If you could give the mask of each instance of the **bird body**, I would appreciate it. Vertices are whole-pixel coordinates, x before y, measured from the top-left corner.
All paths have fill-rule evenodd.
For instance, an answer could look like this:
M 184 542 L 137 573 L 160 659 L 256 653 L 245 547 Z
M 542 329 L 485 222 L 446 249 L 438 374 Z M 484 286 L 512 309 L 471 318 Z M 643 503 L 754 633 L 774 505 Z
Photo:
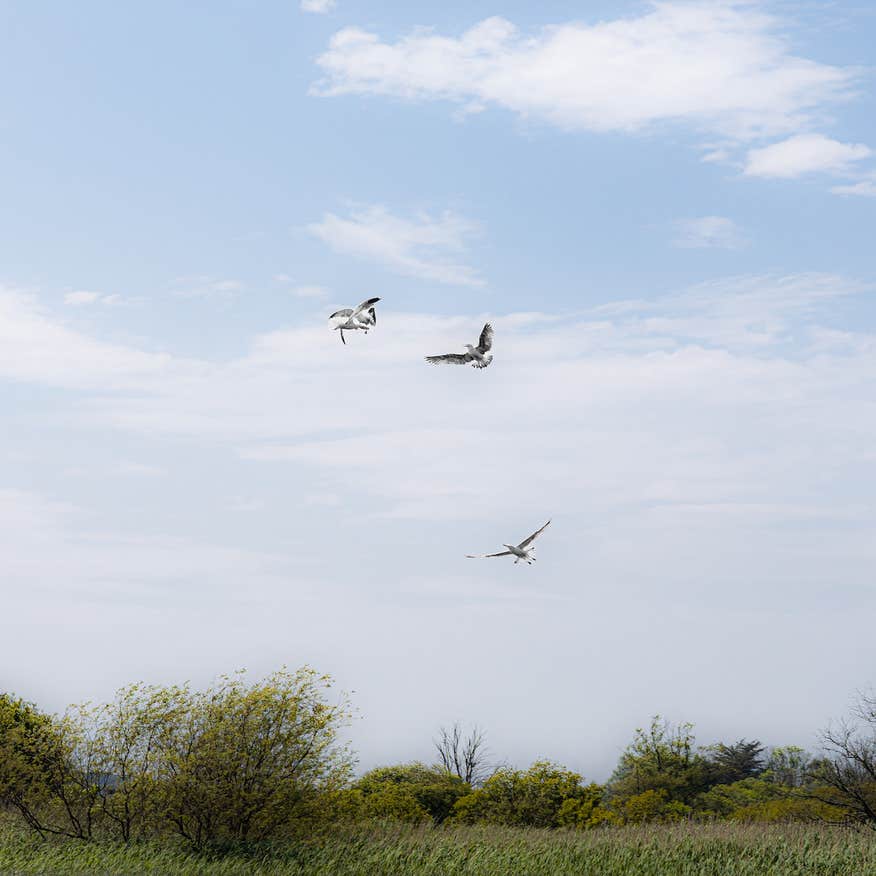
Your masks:
M 466 364 L 471 363 L 473 367 L 481 369 L 487 367 L 491 362 L 493 357 L 490 351 L 492 347 L 493 331 L 492 326 L 488 323 L 483 327 L 477 347 L 470 344 L 465 345 L 467 352 L 462 354 L 447 354 L 425 357 L 430 364 Z
M 344 331 L 364 330 L 366 334 L 370 328 L 376 326 L 376 311 L 374 306 L 381 298 L 375 297 L 363 302 L 355 308 L 344 308 L 330 315 L 329 319 L 333 330 L 340 330 L 341 342 L 346 345 Z
M 548 520 L 541 528 L 517 545 L 503 544 L 507 551 L 484 555 L 465 555 L 469 558 L 489 558 L 507 556 L 515 556 L 514 564 L 517 564 L 522 561 L 528 564 L 532 564 L 536 559 L 534 555 L 535 547 L 531 546 L 536 539 L 547 527 L 552 520 Z

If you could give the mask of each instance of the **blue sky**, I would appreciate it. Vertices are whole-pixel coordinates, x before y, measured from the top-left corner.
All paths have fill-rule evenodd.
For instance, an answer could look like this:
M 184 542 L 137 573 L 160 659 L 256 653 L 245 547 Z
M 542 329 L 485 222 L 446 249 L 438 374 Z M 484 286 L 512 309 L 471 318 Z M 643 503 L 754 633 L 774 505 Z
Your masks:
M 697 723 L 704 740 L 743 735 L 803 744 L 872 677 L 874 426 L 876 355 L 872 234 L 876 194 L 876 92 L 871 64 L 876 12 L 863 2 L 385 3 L 264 3 L 0 4 L 0 540 L 8 631 L 0 646 L 1 684 L 56 709 L 132 680 L 205 682 L 221 671 L 311 662 L 354 691 L 362 715 L 351 732 L 365 764 L 428 756 L 436 726 L 458 719 L 483 724 L 497 754 L 519 762 L 546 755 L 602 779 L 634 727 L 656 712 Z M 496 326 L 496 360 L 488 371 L 427 369 L 420 357 L 471 343 L 487 318 Z M 553 515 L 534 568 L 462 558 L 524 536 Z M 379 327 L 342 347 L 326 315 L 379 294 Z

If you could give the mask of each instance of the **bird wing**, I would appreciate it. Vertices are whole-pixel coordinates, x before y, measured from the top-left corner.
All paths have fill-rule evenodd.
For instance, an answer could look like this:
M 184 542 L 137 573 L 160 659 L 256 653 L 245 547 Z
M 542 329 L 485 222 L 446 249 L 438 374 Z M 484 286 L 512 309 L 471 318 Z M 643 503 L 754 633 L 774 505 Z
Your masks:
M 356 316 L 364 310 L 370 308 L 380 300 L 379 296 L 367 300 L 358 305 L 352 312 L 351 315 Z
M 519 549 L 523 550 L 535 540 L 547 527 L 551 522 L 549 519 L 542 527 L 518 545 Z
M 448 354 L 425 357 L 425 360 L 431 364 L 464 364 L 471 360 L 471 355 L 467 354 Z
M 330 323 L 335 327 L 342 325 L 347 325 L 353 313 L 352 308 L 344 308 L 330 315 L 329 319 Z
M 491 349 L 494 332 L 490 323 L 487 323 L 483 328 L 479 339 L 478 350 L 482 354 L 487 352 Z
M 511 550 L 502 552 L 484 555 L 466 555 L 466 558 L 491 558 L 495 557 L 508 556 L 512 555 Z

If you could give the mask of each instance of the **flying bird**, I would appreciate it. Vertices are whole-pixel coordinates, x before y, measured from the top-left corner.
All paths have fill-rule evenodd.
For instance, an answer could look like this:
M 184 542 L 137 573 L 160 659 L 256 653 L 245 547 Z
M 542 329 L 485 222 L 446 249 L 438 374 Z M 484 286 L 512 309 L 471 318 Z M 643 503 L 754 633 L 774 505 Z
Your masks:
M 467 352 L 460 354 L 447 354 L 425 357 L 426 361 L 432 364 L 454 364 L 463 365 L 471 362 L 474 368 L 485 368 L 493 361 L 493 356 L 489 352 L 492 346 L 493 332 L 491 325 L 487 322 L 482 330 L 477 347 L 466 343 Z
M 535 562 L 534 552 L 535 548 L 530 546 L 535 540 L 547 527 L 551 522 L 549 519 L 542 527 L 519 544 L 515 546 L 507 544 L 503 545 L 507 550 L 502 552 L 484 555 L 465 555 L 469 558 L 487 558 L 507 556 L 515 556 L 514 564 L 518 564 L 521 560 L 529 564 Z
M 333 330 L 340 330 L 341 341 L 345 344 L 344 331 L 364 330 L 366 334 L 370 328 L 376 326 L 376 313 L 374 305 L 381 300 L 378 296 L 362 302 L 355 308 L 345 308 L 337 311 L 329 317 Z

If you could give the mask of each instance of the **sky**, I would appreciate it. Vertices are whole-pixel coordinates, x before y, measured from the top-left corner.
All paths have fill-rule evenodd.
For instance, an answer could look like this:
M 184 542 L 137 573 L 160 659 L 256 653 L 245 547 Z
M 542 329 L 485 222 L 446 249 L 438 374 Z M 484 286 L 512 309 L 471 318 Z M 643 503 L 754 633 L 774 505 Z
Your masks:
M 432 738 L 454 720 L 483 727 L 495 757 L 521 766 L 545 756 L 602 781 L 634 732 L 655 714 L 694 723 L 701 743 L 744 737 L 814 747 L 817 730 L 846 712 L 855 691 L 873 684 L 876 535 L 876 298 L 873 233 L 876 216 L 876 9 L 861 0 L 829 2 L 601 2 L 288 0 L 129 4 L 0 2 L 0 685 L 55 712 L 76 701 L 108 699 L 125 682 L 209 684 L 217 675 L 245 667 L 255 679 L 284 664 L 330 672 L 358 709 L 349 733 L 362 767 L 432 757 Z M 488 319 L 496 330 L 491 368 L 431 368 L 423 356 L 463 350 Z M 377 328 L 340 340 L 327 315 L 379 295 Z M 533 566 L 464 557 L 520 541 L 550 518 Z

